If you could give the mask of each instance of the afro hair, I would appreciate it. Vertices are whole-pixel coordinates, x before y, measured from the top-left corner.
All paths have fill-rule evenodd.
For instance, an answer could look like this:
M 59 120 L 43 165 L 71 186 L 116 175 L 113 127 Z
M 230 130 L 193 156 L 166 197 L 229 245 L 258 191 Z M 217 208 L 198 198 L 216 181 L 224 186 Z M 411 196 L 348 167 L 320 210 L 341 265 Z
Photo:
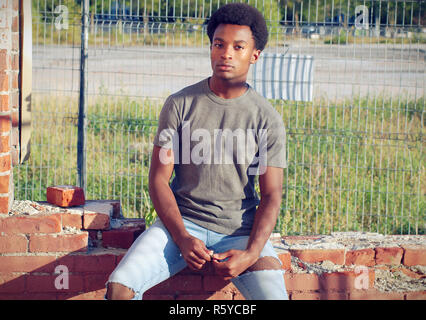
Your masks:
M 223 24 L 227 24 L 244 25 L 249 26 L 252 32 L 256 49 L 263 51 L 268 40 L 268 32 L 265 20 L 261 13 L 255 8 L 249 5 L 242 3 L 230 3 L 221 7 L 213 13 L 208 23 L 207 30 L 207 34 L 212 44 L 213 40 L 213 35 L 218 25 Z

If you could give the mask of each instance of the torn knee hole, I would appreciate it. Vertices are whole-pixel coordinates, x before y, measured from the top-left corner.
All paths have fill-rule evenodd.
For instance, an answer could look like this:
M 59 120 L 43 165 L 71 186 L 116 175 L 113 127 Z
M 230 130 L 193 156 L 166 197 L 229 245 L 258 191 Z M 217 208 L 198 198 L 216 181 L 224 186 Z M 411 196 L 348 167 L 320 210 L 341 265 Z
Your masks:
M 122 297 L 120 298 L 126 297 L 130 299 L 134 297 L 136 292 L 132 289 L 120 283 L 113 282 L 109 282 L 111 283 L 108 283 L 107 294 L 107 299 Z

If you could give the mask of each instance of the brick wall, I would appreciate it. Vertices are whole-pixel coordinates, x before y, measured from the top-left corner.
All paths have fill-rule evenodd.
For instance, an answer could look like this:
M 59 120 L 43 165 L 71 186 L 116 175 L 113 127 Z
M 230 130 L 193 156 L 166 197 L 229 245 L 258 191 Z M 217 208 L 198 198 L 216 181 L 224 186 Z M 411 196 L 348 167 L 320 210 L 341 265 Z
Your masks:
M 16 164 L 18 162 L 19 136 L 19 97 L 20 43 L 19 30 L 20 30 L 19 7 L 19 0 L 0 0 L 0 213 L 7 213 L 9 210 L 14 197 L 13 190 L 12 163 Z
M 132 243 L 145 227 L 143 219 L 124 219 L 120 216 L 119 201 L 86 201 L 85 205 L 66 210 L 44 202 L 16 201 L 10 213 L 0 215 L 0 299 L 102 299 L 106 291 L 104 285 L 108 277 Z M 403 236 L 390 247 L 382 243 L 372 247 L 363 249 L 344 248 L 314 249 L 297 249 L 297 243 L 310 237 L 288 237 L 283 239 L 290 247 L 283 247 L 281 239 L 274 239 L 276 249 L 286 271 L 284 276 L 290 299 L 426 299 L 425 284 L 426 246 L 422 236 L 418 236 L 423 244 L 409 245 Z M 208 268 L 199 273 L 186 269 L 146 292 L 145 299 L 214 299 L 235 300 L 244 298 L 232 284 L 216 275 Z M 68 288 L 54 286 L 64 274 L 60 266 L 66 266 L 68 273 Z M 391 282 L 403 278 L 405 282 L 396 285 Z M 387 286 L 391 289 L 383 290 Z

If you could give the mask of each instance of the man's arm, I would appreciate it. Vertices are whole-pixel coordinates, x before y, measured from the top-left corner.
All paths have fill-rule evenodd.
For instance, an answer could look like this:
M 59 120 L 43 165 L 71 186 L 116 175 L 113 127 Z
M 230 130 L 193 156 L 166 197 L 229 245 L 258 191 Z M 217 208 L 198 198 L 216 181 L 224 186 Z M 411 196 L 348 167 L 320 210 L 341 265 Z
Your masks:
M 217 273 L 222 275 L 228 278 L 237 276 L 256 262 L 260 254 L 275 226 L 280 209 L 282 197 L 283 175 L 283 169 L 275 167 L 267 167 L 265 173 L 259 176 L 259 184 L 261 196 L 261 200 L 256 212 L 253 227 L 251 232 L 246 250 L 230 250 L 220 254 L 213 254 L 214 262 Z M 227 261 L 223 262 L 216 261 L 229 258 Z
M 262 175 L 259 176 L 259 184 L 261 196 L 261 200 L 257 210 L 252 231 L 249 240 L 247 248 L 248 251 L 258 258 L 262 250 L 270 236 L 275 226 L 280 210 L 282 198 L 283 178 L 283 169 L 275 167 L 267 167 L 266 172 Z
M 154 146 L 149 173 L 149 193 L 157 214 L 171 235 L 173 239 L 180 249 L 183 256 L 188 265 L 192 269 L 201 269 L 206 261 L 210 261 L 210 253 L 202 241 L 190 235 L 185 228 L 181 214 L 178 207 L 173 193 L 169 185 L 170 178 L 173 172 L 174 164 L 173 151 L 170 149 L 163 149 L 158 146 Z M 161 152 L 167 152 L 167 163 L 160 160 Z

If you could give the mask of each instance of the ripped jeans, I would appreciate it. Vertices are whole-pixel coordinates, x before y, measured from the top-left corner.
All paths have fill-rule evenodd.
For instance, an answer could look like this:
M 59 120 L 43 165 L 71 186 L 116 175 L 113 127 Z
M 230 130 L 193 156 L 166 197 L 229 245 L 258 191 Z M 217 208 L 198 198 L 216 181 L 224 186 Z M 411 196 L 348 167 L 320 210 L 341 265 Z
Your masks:
M 139 236 L 127 252 L 111 275 L 106 283 L 119 283 L 133 290 L 135 294 L 133 300 L 141 300 L 145 291 L 183 270 L 187 265 L 174 241 L 161 220 L 157 219 L 155 223 Z M 230 280 L 247 300 L 288 300 L 283 274 L 285 270 L 260 270 L 242 274 Z M 203 241 L 208 249 L 220 253 L 232 249 L 245 250 L 249 236 L 236 236 L 220 234 L 206 229 L 188 220 L 183 219 L 187 231 L 193 236 Z M 273 257 L 279 260 L 271 243 L 268 240 L 259 257 Z

